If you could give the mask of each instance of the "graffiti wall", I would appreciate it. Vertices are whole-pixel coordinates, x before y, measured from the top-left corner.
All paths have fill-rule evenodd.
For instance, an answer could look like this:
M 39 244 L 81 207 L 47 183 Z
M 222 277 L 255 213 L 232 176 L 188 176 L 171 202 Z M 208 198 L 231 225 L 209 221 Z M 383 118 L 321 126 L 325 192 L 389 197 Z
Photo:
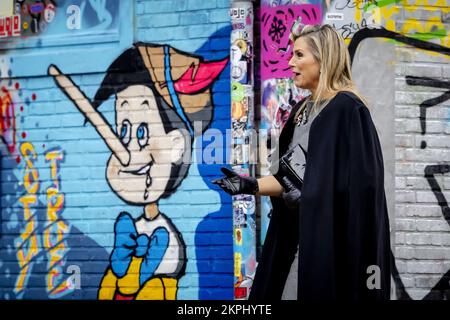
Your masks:
M 18 35 L 14 30 L 1 39 L 0 131 L 1 143 L 0 299 L 109 299 L 122 300 L 233 299 L 233 225 L 231 199 L 209 181 L 222 175 L 219 168 L 225 161 L 225 147 L 217 148 L 223 155 L 215 158 L 217 165 L 203 155 L 212 141 L 207 138 L 213 130 L 224 133 L 230 122 L 229 52 L 230 30 L 229 2 L 223 1 L 208 8 L 198 8 L 195 3 L 180 5 L 175 1 L 135 1 L 91 1 L 2 1 L 2 14 L 19 20 Z M 179 32 L 163 32 L 171 16 L 174 30 L 179 26 Z M 179 40 L 186 37 L 182 30 L 188 30 L 193 42 Z M 167 35 L 165 39 L 155 39 L 162 33 Z
M 260 124 L 261 134 L 268 148 L 267 152 L 269 155 L 273 152 L 282 129 L 289 116 L 292 106 L 308 94 L 308 91 L 296 87 L 291 78 L 291 72 L 288 63 L 292 55 L 292 43 L 289 39 L 291 28 L 300 16 L 304 24 L 319 24 L 321 20 L 321 5 L 306 3 L 301 3 L 294 1 L 277 4 L 263 0 L 261 10 L 261 67 L 260 71 L 261 85 L 261 120 Z M 264 243 L 265 237 L 270 219 L 272 207 L 269 197 L 261 197 L 261 233 L 260 242 Z M 270 157 L 261 160 L 261 175 L 269 175 Z
M 383 148 L 386 187 L 392 238 L 392 299 L 448 299 L 450 290 L 449 143 L 450 126 L 449 9 L 446 0 L 378 1 L 352 0 L 309 1 L 285 0 L 261 1 L 254 10 L 250 1 L 104 0 L 10 0 L 0 3 L 0 299 L 247 299 L 257 264 L 258 248 L 264 241 L 271 210 L 268 198 L 230 197 L 210 181 L 222 175 L 220 168 L 225 163 L 245 175 L 267 174 L 269 159 L 262 157 L 256 168 L 253 164 L 252 132 L 258 127 L 258 137 L 271 151 L 294 103 L 309 93 L 293 86 L 287 63 L 292 49 L 289 40 L 290 27 L 299 16 L 306 23 L 330 23 L 345 37 L 352 60 L 353 76 L 363 94 L 367 97 Z

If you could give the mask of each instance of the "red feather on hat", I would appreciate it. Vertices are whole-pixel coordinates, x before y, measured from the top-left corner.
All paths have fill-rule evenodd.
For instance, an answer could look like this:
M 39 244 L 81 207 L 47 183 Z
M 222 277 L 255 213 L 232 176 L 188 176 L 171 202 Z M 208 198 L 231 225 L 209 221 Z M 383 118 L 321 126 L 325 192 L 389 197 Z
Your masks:
M 228 58 L 218 61 L 204 62 L 200 62 L 198 65 L 192 64 L 186 71 L 178 80 L 174 81 L 174 88 L 177 93 L 188 94 L 194 94 L 208 87 L 223 70 L 228 62 Z

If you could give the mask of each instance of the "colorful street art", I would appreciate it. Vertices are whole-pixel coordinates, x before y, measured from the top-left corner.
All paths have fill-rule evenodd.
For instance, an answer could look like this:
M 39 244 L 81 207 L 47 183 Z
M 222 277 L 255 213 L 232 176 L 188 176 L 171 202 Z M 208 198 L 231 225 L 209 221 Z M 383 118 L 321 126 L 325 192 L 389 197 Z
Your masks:
M 303 97 L 307 95 L 307 91 L 296 87 L 291 79 L 291 73 L 288 63 L 292 55 L 292 44 L 289 38 L 291 29 L 296 19 L 300 16 L 305 24 L 317 24 L 321 22 L 322 12 L 321 6 L 307 3 L 297 4 L 287 1 L 283 5 L 265 4 L 261 7 L 261 114 L 260 127 L 263 139 L 266 143 L 268 156 L 275 150 L 276 142 L 283 127 L 289 116 L 292 106 Z M 261 197 L 261 230 L 260 243 L 264 243 L 272 209 L 269 197 Z M 269 175 L 270 157 L 260 158 L 261 175 Z
M 65 0 L 3 0 L 0 5 L 0 11 L 8 16 L 0 16 L 0 48 L 14 49 L 21 47 L 25 48 L 36 47 L 49 47 L 64 44 L 71 44 L 107 42 L 117 41 L 120 37 L 119 30 L 121 14 L 125 14 L 127 8 L 132 2 L 125 2 L 117 3 L 112 0 L 75 0 L 71 1 Z
M 7 88 L 3 86 L 1 89 L 0 106 L 0 135 L 3 141 L 7 147 L 10 153 L 14 153 L 16 146 L 16 137 L 15 114 L 15 106 L 11 96 L 11 94 Z
M 93 126 L 108 146 L 112 153 L 107 165 L 106 177 L 111 188 L 121 199 L 130 204 L 142 206 L 142 215 L 134 220 L 129 213 L 122 212 L 116 220 L 114 249 L 111 254 L 110 265 L 105 274 L 98 295 L 99 299 L 136 300 L 159 299 L 175 300 L 177 296 L 177 282 L 184 275 L 186 266 L 186 250 L 182 235 L 169 217 L 159 211 L 158 204 L 159 199 L 168 197 L 174 193 L 185 177 L 191 163 L 192 141 L 194 134 L 201 134 L 208 126 L 214 108 L 209 87 L 226 66 L 228 59 L 204 63 L 200 57 L 193 56 L 166 46 L 139 43 L 119 56 L 111 65 L 92 103 L 84 95 L 76 85 L 55 66 L 49 66 L 49 74 L 54 76 L 57 84 Z M 116 133 L 96 109 L 111 96 L 115 95 Z M 194 133 L 194 119 L 202 119 L 202 131 Z M 121 72 L 119 81 L 117 71 Z
M 235 171 L 243 175 L 254 175 L 255 166 L 251 162 L 250 158 L 252 138 L 251 130 L 255 128 L 254 121 L 254 78 L 253 74 L 254 64 L 253 23 L 254 18 L 252 2 L 234 2 L 230 10 L 232 27 L 230 52 L 231 68 L 231 95 L 232 101 L 231 110 L 232 144 L 231 163 Z M 233 196 L 234 262 L 234 289 L 235 287 L 234 298 L 238 300 L 248 299 L 256 267 L 256 221 L 255 200 L 254 196 Z
M 406 44 L 433 54 L 439 54 L 445 56 L 450 57 L 450 49 L 442 45 L 426 41 L 384 29 L 362 29 L 354 35 L 349 45 L 349 51 L 353 62 L 357 48 L 364 39 L 373 38 L 390 39 L 395 40 L 401 44 Z M 450 225 L 448 202 L 438 181 L 436 175 L 443 175 L 449 172 L 448 164 L 438 164 L 434 165 L 427 165 L 424 169 L 424 177 L 427 181 L 441 209 L 443 219 Z M 445 300 L 449 298 L 450 286 L 449 282 L 450 274 L 450 270 L 445 270 L 441 276 L 421 299 L 426 300 Z M 421 136 L 424 137 L 427 132 L 426 128 L 427 118 L 427 110 L 440 104 L 444 103 L 450 99 L 450 92 L 447 90 L 433 98 L 425 100 L 419 105 L 420 111 L 420 118 Z M 392 274 L 394 282 L 396 298 L 402 300 L 411 300 L 412 298 L 404 284 L 401 275 L 397 268 L 395 255 L 392 252 Z M 426 77 L 418 77 L 406 75 L 405 79 L 407 85 L 412 86 L 436 87 L 446 89 L 450 88 L 448 81 L 439 80 Z M 423 139 L 420 143 L 420 149 L 427 149 L 427 143 Z
M 73 290 L 67 282 L 69 278 L 66 274 L 65 266 L 69 249 L 66 239 L 71 227 L 62 218 L 64 207 L 64 194 L 61 190 L 60 183 L 60 165 L 64 160 L 64 152 L 59 148 L 46 148 L 40 156 L 33 143 L 27 140 L 27 131 L 18 132 L 19 123 L 22 123 L 24 107 L 29 107 L 37 98 L 36 93 L 26 98 L 19 82 L 15 82 L 12 87 L 2 81 L 2 93 L 0 97 L 1 116 L 0 123 L 2 143 L 6 147 L 2 151 L 2 164 L 12 170 L 2 174 L 2 211 L 6 206 L 6 212 L 14 210 L 10 217 L 16 218 L 1 226 L 1 248 L 9 248 L 6 256 L 1 256 L 6 265 L 12 261 L 17 261 L 15 278 L 11 276 L 11 268 L 2 265 L 7 279 L 2 279 L 3 284 L 8 283 L 17 298 L 24 298 L 25 291 L 30 282 L 31 276 L 37 269 L 44 268 L 44 278 L 43 289 L 49 298 L 60 298 Z M 16 194 L 19 195 L 14 204 L 10 199 Z M 2 221 L 8 216 L 2 213 Z M 41 260 L 47 263 L 37 263 Z M 19 166 L 24 169 L 18 171 Z M 12 251 L 13 246 L 17 251 Z
M 134 37 L 133 26 L 128 14 L 135 5 L 133 1 L 124 2 L 88 0 L 89 1 L 20 1 L 28 11 L 21 10 L 22 27 L 21 36 L 1 38 L 0 89 L 1 215 L 0 226 L 0 299 L 233 299 L 232 213 L 226 197 L 208 182 L 219 175 L 224 158 L 216 166 L 197 162 L 208 143 L 200 138 L 209 127 L 225 132 L 230 118 L 229 57 L 230 27 L 223 23 L 204 39 L 204 44 L 182 51 L 170 45 L 145 42 L 127 43 Z M 53 19 L 37 32 L 33 32 L 31 14 L 37 19 Z M 54 4 L 54 11 L 40 12 L 41 4 Z M 81 50 L 79 44 L 92 44 L 92 50 Z M 67 52 L 58 52 L 58 45 L 66 45 Z M 211 43 L 224 49 L 211 51 Z M 29 29 L 22 28 L 25 21 Z M 70 89 L 63 83 L 71 83 Z
M 339 30 L 344 38 L 350 40 L 356 32 L 365 28 L 376 28 L 383 27 L 388 30 L 412 37 L 417 39 L 426 40 L 438 39 L 441 45 L 449 47 L 450 39 L 444 23 L 441 18 L 441 15 L 446 15 L 450 10 L 445 0 L 424 0 L 408 1 L 408 3 L 401 1 L 381 1 L 359 0 L 333 0 L 324 18 L 323 23 L 329 23 Z M 427 19 L 417 19 L 414 14 L 418 9 L 417 5 L 422 5 L 427 6 L 428 10 L 435 14 Z M 400 19 L 400 6 L 403 7 L 407 15 L 405 19 Z
M 435 57 L 442 61 L 442 56 L 450 56 L 448 31 L 445 25 L 449 10 L 444 1 L 410 1 L 406 3 L 402 1 L 364 1 L 336 0 L 317 4 L 322 11 L 320 23 L 328 23 L 336 27 L 346 40 L 353 61 L 356 57 L 356 51 L 365 39 L 374 38 L 390 41 L 394 40 L 398 46 L 407 45 L 430 56 L 430 61 Z M 277 94 L 275 88 L 290 87 L 286 85 L 280 85 L 282 78 L 264 82 L 269 70 L 276 74 L 284 70 L 281 66 L 268 69 L 272 66 L 280 66 L 278 60 L 264 59 L 265 44 L 262 37 L 261 48 L 262 55 L 261 60 L 262 96 L 261 127 L 282 128 L 284 115 L 295 101 L 294 97 L 286 99 L 274 98 Z M 405 278 L 397 269 L 393 255 L 393 275 L 396 299 L 448 299 L 448 275 L 450 271 L 444 270 L 440 276 L 432 274 L 429 281 L 419 273 L 419 281 L 426 282 L 429 293 L 416 293 L 411 286 L 411 274 L 405 274 L 408 287 L 404 284 Z M 449 98 L 448 81 L 429 77 L 406 75 L 405 79 L 406 85 L 419 87 L 440 88 L 445 91 L 436 92 L 435 96 L 425 100 L 418 105 L 420 112 L 418 120 L 420 124 L 420 134 L 423 138 L 420 142 L 420 148 L 426 150 L 427 146 L 426 138 L 427 128 L 427 111 L 436 106 L 445 106 Z M 261 13 L 262 36 L 273 42 L 272 47 L 282 42 L 278 37 L 287 31 L 279 20 L 283 15 L 282 6 L 292 5 L 294 1 L 263 1 Z M 448 208 L 445 190 L 445 186 L 442 182 L 448 172 L 447 164 L 431 164 L 424 167 L 424 176 L 442 211 L 442 218 L 448 222 Z M 261 243 L 264 243 L 264 227 L 268 225 L 270 217 L 270 203 L 263 197 L 261 201 Z M 284 54 L 285 50 L 268 50 L 266 56 L 271 57 L 275 52 Z M 264 13 L 264 9 L 273 11 L 273 18 L 268 20 Z M 423 262 L 419 259 L 415 262 L 407 262 L 412 269 Z M 275 109 L 279 106 L 287 106 L 275 114 L 271 109 Z M 419 12 L 424 5 L 428 12 Z M 301 1 L 301 6 L 312 2 L 307 1 Z M 448 259 L 444 253 L 438 259 Z M 391 218 L 391 224 L 395 224 L 394 214 Z M 420 288 L 421 292 L 425 290 L 423 283 Z M 272 146 L 268 137 L 268 147 Z M 402 19 L 398 19 L 402 10 Z M 401 262 L 405 266 L 404 260 L 396 260 Z M 261 170 L 262 174 L 264 167 L 262 164 Z M 283 44 L 281 49 L 287 47 Z
M 289 38 L 291 27 L 297 18 L 301 17 L 303 24 L 320 24 L 322 15 L 320 6 L 308 4 L 301 5 L 292 5 L 272 7 L 262 6 L 261 11 L 261 80 L 281 78 L 291 78 L 291 72 L 288 63 L 292 54 L 292 45 Z
M 62 0 L 10 0 L 14 5 L 14 14 L 19 17 L 19 24 L 20 36 L 27 37 L 43 34 L 46 36 L 56 34 L 55 32 L 61 33 L 64 29 L 72 31 L 79 30 L 85 32 L 94 28 L 98 30 L 109 29 L 117 25 L 117 14 L 119 6 L 110 0 L 105 1 L 93 0 L 86 1 L 76 0 L 72 1 Z M 64 28 L 60 28 L 62 23 L 65 23 Z

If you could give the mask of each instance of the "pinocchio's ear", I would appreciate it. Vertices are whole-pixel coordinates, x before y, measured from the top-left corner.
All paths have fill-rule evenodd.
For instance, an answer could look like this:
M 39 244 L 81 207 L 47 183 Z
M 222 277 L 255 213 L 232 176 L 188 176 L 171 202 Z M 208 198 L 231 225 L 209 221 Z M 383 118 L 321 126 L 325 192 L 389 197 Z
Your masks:
M 172 163 L 179 163 L 183 157 L 184 153 L 188 151 L 186 146 L 189 146 L 189 142 L 185 140 L 190 138 L 190 137 L 189 133 L 183 134 L 181 130 L 179 129 L 175 129 L 171 131 L 167 135 L 169 140 L 168 143 L 170 143 L 171 155 L 170 159 Z

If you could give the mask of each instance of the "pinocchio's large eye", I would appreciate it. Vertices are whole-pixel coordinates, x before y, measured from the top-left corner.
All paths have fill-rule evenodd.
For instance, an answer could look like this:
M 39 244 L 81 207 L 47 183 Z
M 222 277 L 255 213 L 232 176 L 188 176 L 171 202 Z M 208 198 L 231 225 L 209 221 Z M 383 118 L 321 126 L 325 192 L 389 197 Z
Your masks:
M 120 130 L 120 138 L 123 144 L 127 147 L 130 142 L 131 138 L 131 124 L 128 120 L 124 120 L 121 125 Z
M 138 140 L 139 146 L 142 148 L 144 148 L 148 143 L 149 136 L 148 127 L 146 123 L 141 123 L 138 128 L 136 134 L 136 136 Z

